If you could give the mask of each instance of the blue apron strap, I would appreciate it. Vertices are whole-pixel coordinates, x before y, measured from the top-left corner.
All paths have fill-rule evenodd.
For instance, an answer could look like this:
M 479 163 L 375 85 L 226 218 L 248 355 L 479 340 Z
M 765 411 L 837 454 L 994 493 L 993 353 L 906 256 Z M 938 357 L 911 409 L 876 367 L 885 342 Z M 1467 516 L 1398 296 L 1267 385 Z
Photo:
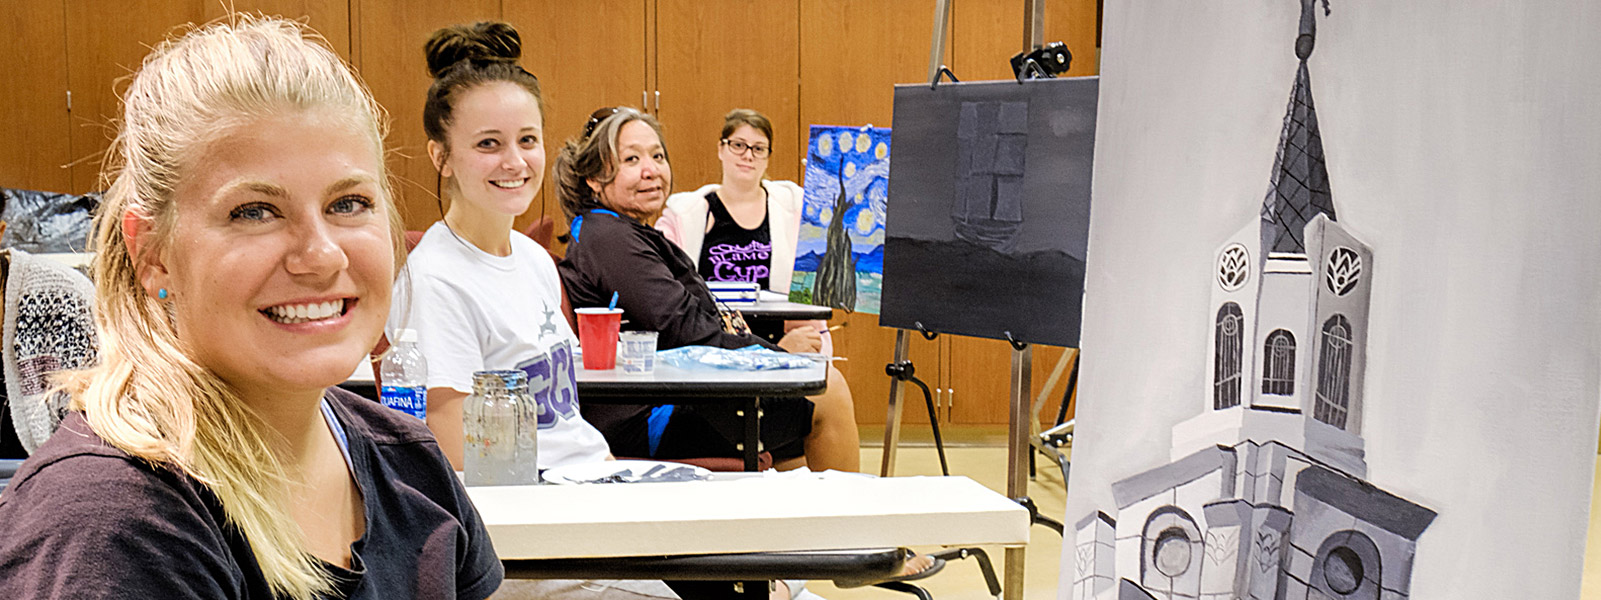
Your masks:
M 647 433 L 649 456 L 655 457 L 664 431 L 674 410 L 674 405 L 663 405 L 652 408 L 647 420 Z
M 584 214 L 580 214 L 574 218 L 570 228 L 571 239 L 576 243 L 579 239 L 582 222 L 584 218 Z M 587 212 L 592 212 L 611 215 L 611 216 L 622 217 L 617 213 L 607 209 L 593 209 Z

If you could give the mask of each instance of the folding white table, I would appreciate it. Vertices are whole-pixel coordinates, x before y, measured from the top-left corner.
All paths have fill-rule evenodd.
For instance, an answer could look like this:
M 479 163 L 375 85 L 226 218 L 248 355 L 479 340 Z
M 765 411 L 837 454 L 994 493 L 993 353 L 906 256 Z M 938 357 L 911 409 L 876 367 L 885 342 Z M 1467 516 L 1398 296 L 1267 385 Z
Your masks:
M 691 579 L 740 581 L 779 578 L 801 578 L 867 582 L 898 572 L 910 546 L 1026 545 L 1031 521 L 1025 508 L 965 477 L 920 477 L 886 478 L 814 474 L 759 477 L 740 475 L 728 480 L 663 483 L 473 487 L 467 490 L 484 521 L 510 578 Z M 874 552 L 836 552 L 862 549 L 888 549 Z

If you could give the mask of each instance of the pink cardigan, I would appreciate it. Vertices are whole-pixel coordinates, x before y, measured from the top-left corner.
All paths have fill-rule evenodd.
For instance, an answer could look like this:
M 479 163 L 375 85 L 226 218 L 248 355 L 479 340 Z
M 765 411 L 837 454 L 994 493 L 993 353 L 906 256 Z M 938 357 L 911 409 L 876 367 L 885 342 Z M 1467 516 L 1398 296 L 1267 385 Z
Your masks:
M 791 289 L 804 191 L 799 185 L 788 181 L 763 181 L 768 194 L 768 218 L 772 250 L 768 290 L 787 295 Z M 720 189 L 720 184 L 708 184 L 694 191 L 672 194 L 668 199 L 663 213 L 654 226 L 681 249 L 698 265 L 705 234 L 705 225 L 709 208 L 707 195 Z M 815 326 L 821 333 L 823 341 L 822 352 L 832 356 L 832 340 L 824 321 L 791 321 L 786 324 L 786 331 L 805 325 Z

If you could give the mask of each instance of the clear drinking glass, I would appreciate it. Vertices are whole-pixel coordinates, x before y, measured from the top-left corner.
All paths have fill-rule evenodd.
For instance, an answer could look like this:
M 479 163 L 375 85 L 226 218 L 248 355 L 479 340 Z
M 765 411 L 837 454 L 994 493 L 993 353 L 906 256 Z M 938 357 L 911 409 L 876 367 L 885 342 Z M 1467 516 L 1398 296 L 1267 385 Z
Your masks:
M 651 373 L 654 369 L 658 333 L 653 331 L 626 331 L 619 334 L 619 350 L 618 363 L 622 371 L 629 373 Z

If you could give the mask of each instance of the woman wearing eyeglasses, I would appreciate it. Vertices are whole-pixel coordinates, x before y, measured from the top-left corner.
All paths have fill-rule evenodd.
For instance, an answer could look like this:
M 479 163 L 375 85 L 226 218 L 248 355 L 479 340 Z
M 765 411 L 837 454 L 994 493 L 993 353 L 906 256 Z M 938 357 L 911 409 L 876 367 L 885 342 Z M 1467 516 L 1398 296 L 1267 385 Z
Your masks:
M 762 288 L 786 295 L 790 292 L 804 190 L 794 182 L 764 180 L 771 152 L 772 122 L 759 112 L 749 109 L 735 109 L 725 116 L 717 153 L 722 166 L 722 183 L 705 185 L 695 191 L 672 194 L 656 227 L 696 261 L 697 270 L 706 281 L 730 281 L 758 283 Z M 823 321 L 792 321 L 786 324 L 786 332 L 807 326 L 820 332 L 820 352 L 832 355 L 832 341 Z

